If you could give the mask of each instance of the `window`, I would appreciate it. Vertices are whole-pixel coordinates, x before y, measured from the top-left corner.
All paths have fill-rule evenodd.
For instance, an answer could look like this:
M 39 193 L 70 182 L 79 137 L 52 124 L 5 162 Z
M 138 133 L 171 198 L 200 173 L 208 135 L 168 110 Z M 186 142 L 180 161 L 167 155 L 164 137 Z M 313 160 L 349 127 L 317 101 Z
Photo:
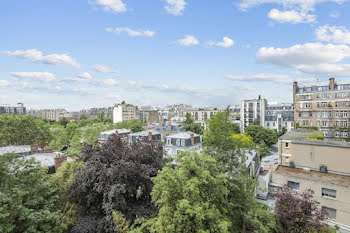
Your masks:
M 288 181 L 288 186 L 293 189 L 297 191 L 299 190 L 299 183 L 291 181 Z
M 329 189 L 325 188 L 322 188 L 322 197 L 325 197 L 336 198 L 336 190 Z
M 180 139 L 177 139 L 176 141 L 176 145 L 179 146 L 180 146 Z
M 336 210 L 331 208 L 326 207 L 322 207 L 322 208 L 326 213 L 330 219 L 336 219 Z
M 289 148 L 289 143 L 287 141 L 285 144 L 285 148 Z
M 185 146 L 185 140 L 181 140 L 181 146 Z

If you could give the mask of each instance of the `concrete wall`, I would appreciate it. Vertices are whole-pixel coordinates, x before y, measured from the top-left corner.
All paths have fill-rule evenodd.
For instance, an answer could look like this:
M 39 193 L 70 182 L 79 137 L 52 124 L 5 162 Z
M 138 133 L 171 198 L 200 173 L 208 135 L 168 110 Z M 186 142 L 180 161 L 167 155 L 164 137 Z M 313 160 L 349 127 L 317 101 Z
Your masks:
M 300 186 L 300 193 L 308 189 L 312 189 L 315 193 L 314 194 L 314 199 L 319 202 L 320 202 L 320 206 L 324 206 L 330 208 L 336 209 L 337 213 L 336 214 L 336 222 L 350 227 L 350 186 L 342 185 L 330 182 L 324 182 L 321 180 L 311 179 L 307 179 L 304 177 L 299 176 L 295 176 L 274 172 L 272 175 L 272 182 L 277 184 L 286 185 L 289 181 L 298 182 Z M 328 197 L 322 197 L 322 188 L 326 188 L 336 190 L 337 194 L 336 199 L 326 198 Z

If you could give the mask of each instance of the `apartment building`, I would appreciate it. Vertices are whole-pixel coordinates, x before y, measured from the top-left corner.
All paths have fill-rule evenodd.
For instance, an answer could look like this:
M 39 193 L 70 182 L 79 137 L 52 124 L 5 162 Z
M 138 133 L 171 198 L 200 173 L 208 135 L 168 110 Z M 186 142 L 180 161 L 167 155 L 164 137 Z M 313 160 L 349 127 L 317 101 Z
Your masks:
M 28 114 L 38 117 L 46 119 L 51 120 L 57 121 L 62 118 L 69 118 L 70 116 L 70 114 L 64 109 L 44 109 L 42 110 L 32 110 L 28 111 Z
M 333 226 L 338 225 L 343 232 L 350 232 L 350 166 L 350 143 L 329 139 L 321 140 L 313 139 L 315 135 L 321 134 L 321 131 L 313 131 L 302 129 L 293 130 L 280 137 L 278 143 L 279 153 L 279 164 L 272 174 L 272 180 L 269 185 L 276 188 L 286 185 L 301 192 L 311 188 L 314 192 L 314 199 L 319 202 L 322 208 L 326 210 L 329 216 L 328 223 Z
M 260 98 L 260 95 L 258 99 L 246 100 L 242 100 L 241 103 L 240 111 L 241 129 L 242 133 L 244 133 L 244 129 L 248 126 L 254 124 L 258 124 L 264 126 L 265 126 L 265 117 L 267 105 L 267 100 L 265 99 Z
M 147 130 L 139 132 L 130 134 L 129 138 L 129 142 L 157 142 L 161 141 L 161 133 L 154 130 Z
M 202 146 L 202 140 L 201 135 L 190 132 L 181 132 L 176 134 L 170 135 L 165 137 L 164 142 L 164 157 L 176 157 L 179 153 L 187 151 L 194 152 L 201 152 Z
M 4 114 L 8 114 L 19 115 L 26 114 L 26 108 L 23 103 L 19 103 L 16 105 L 0 105 L 0 115 Z
M 120 104 L 118 104 L 114 107 L 113 112 L 113 123 L 117 123 L 129 120 L 132 120 L 139 119 L 139 115 L 138 108 L 135 106 L 130 104 L 126 104 L 124 101 Z
M 139 116 L 140 120 L 145 122 L 149 125 L 154 123 L 158 123 L 159 121 L 158 109 L 156 109 L 150 106 L 143 106 L 139 108 Z
M 185 116 L 186 114 L 186 113 L 190 113 L 192 118 L 193 120 L 194 118 L 195 123 L 199 123 L 200 124 L 204 127 L 206 128 L 206 120 L 208 120 L 217 113 L 225 110 L 225 108 L 193 108 L 191 109 L 185 110 Z
M 266 110 L 265 118 L 264 127 L 268 129 L 275 130 L 278 132 L 280 132 L 284 130 L 289 131 L 294 128 L 294 115 L 293 104 L 291 103 L 268 103 Z
M 99 143 L 104 143 L 113 135 L 115 135 L 119 137 L 124 141 L 127 142 L 129 138 L 129 135 L 133 132 L 129 129 L 112 129 L 114 130 L 105 131 L 100 133 L 98 139 Z
M 336 82 L 334 78 L 330 78 L 328 83 L 317 83 L 309 85 L 300 85 L 296 82 L 294 82 L 293 87 L 294 118 L 297 125 L 303 127 L 316 127 L 324 133 L 325 137 L 350 138 L 350 125 L 349 121 L 350 113 L 350 81 L 342 82 Z
M 113 114 L 113 107 L 105 107 L 101 108 L 93 108 L 81 110 L 79 113 L 79 115 L 85 115 L 88 119 L 99 118 L 97 117 L 102 117 L 105 119 L 111 119 Z

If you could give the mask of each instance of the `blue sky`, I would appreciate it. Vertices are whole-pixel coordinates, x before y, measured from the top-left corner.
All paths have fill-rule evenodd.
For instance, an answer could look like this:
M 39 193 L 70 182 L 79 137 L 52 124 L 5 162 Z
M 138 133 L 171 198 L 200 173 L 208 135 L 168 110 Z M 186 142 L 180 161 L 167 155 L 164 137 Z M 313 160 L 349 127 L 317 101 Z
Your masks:
M 350 75 L 350 26 L 350 1 L 342 0 L 199 0 L 25 0 L 2 0 L 0 11 L 0 104 L 22 102 L 29 108 L 64 108 L 72 110 L 94 107 L 110 106 L 122 100 L 138 105 L 149 105 L 160 106 L 176 103 L 186 103 L 196 106 L 235 105 L 243 98 L 254 98 L 261 95 L 271 101 L 292 102 L 292 82 L 296 80 L 302 83 L 327 80 L 332 75 L 338 80 L 346 80 Z

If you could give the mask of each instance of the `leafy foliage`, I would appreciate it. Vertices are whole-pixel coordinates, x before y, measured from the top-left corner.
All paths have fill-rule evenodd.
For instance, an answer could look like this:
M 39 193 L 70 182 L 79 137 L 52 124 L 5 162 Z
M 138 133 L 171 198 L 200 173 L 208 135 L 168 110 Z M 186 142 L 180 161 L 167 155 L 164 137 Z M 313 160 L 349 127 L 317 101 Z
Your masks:
M 138 132 L 139 132 L 144 130 L 143 126 L 145 126 L 145 123 L 143 121 L 137 120 L 127 120 L 129 121 L 125 121 L 115 124 L 115 128 L 118 129 L 124 128 L 129 129 L 131 129 L 133 133 Z
M 113 232 L 115 228 L 113 221 L 113 210 L 118 211 L 124 215 L 128 221 L 132 222 L 138 218 L 148 218 L 156 211 L 155 206 L 151 203 L 151 199 L 150 195 L 153 185 L 151 178 L 157 175 L 159 169 L 163 167 L 164 163 L 162 156 L 163 153 L 162 146 L 158 144 L 137 142 L 132 144 L 125 143 L 119 137 L 113 136 L 101 146 L 85 145 L 83 149 L 82 160 L 85 165 L 76 172 L 74 180 L 70 187 L 72 200 L 77 204 L 77 222 L 71 232 Z
M 124 217 L 120 212 L 112 210 L 113 218 L 113 219 L 115 227 L 115 232 L 118 233 L 128 233 L 129 231 L 129 225 L 128 221 L 126 221 Z
M 313 196 L 314 192 L 309 189 L 300 194 L 295 191 L 287 186 L 284 186 L 276 195 L 277 200 L 275 206 L 276 219 L 279 225 L 279 231 L 283 233 L 304 232 L 317 232 L 325 226 L 322 222 L 326 217 L 325 213 L 322 211 L 317 201 L 313 200 Z
M 57 232 L 60 224 L 60 211 L 55 208 L 55 204 L 58 198 L 55 192 L 56 190 L 52 188 L 49 181 L 49 177 L 47 173 L 47 168 L 43 168 L 33 160 L 18 159 L 15 154 L 6 154 L 0 157 L 0 232 L 21 232 L 25 233 L 44 232 Z
M 276 131 L 267 129 L 260 125 L 251 125 L 245 128 L 245 133 L 250 136 L 251 136 L 253 140 L 256 144 L 260 144 L 263 141 L 269 147 L 277 142 L 278 138 L 278 135 Z
M 69 140 L 67 132 L 63 126 L 58 125 L 55 127 L 51 127 L 50 129 L 52 137 L 52 139 L 49 145 L 50 147 L 56 151 L 61 151 L 65 145 L 66 146 L 69 142 Z
M 270 154 L 270 148 L 266 145 L 267 144 L 263 141 L 262 140 L 258 146 L 258 150 L 260 154 L 260 156 L 264 157 Z
M 29 115 L 9 115 L 5 114 L 0 116 L 0 146 L 13 145 L 20 145 L 43 144 L 48 144 L 51 139 L 51 135 L 49 129 L 49 125 L 44 122 L 43 120 L 35 118 Z
M 178 156 L 175 160 L 178 165 L 174 169 L 170 162 L 153 180 L 155 184 L 152 193 L 152 199 L 159 209 L 159 213 L 155 220 L 151 220 L 153 228 L 157 232 L 228 232 L 228 228 L 230 223 L 226 216 L 227 211 L 226 198 L 228 191 L 226 187 L 227 181 L 227 176 L 219 170 L 215 160 L 209 156 L 204 154 L 192 153 L 185 152 Z
M 184 127 L 185 131 L 188 131 L 193 132 L 197 134 L 203 134 L 203 131 L 204 129 L 201 124 L 197 123 L 194 122 L 193 118 L 192 118 L 190 113 L 186 113 L 186 118 L 184 122 Z

